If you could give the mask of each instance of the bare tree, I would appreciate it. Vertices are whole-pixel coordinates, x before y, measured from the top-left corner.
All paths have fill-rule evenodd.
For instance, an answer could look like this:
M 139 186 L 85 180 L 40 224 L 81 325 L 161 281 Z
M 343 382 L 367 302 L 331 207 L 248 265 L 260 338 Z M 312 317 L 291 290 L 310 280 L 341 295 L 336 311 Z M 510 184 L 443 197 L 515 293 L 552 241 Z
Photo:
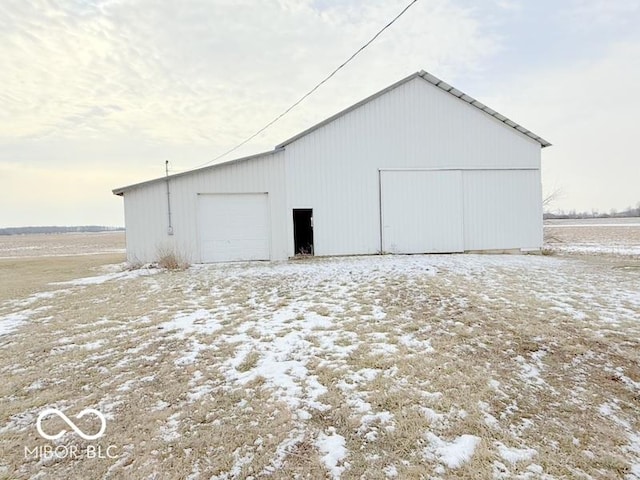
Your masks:
M 543 200 L 542 204 L 544 209 L 546 209 L 553 204 L 557 200 L 563 196 L 563 192 L 561 188 L 560 189 L 559 187 L 554 189 L 551 193 L 544 197 Z

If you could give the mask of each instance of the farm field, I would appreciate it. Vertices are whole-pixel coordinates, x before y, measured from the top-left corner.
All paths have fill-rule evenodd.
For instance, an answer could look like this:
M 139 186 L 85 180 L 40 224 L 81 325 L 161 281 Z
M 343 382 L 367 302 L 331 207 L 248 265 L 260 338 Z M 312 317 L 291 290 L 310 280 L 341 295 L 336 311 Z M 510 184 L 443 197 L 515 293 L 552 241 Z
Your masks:
M 640 257 L 640 218 L 617 218 L 599 219 L 583 219 L 549 220 L 545 221 L 545 240 L 549 248 L 560 253 L 566 253 L 596 255 L 620 255 Z
M 122 230 L 113 232 L 81 233 L 46 234 L 36 234 L 0 236 L 0 259 L 11 258 L 30 258 L 47 256 L 48 257 L 90 255 L 125 252 L 125 234 Z
M 626 250 L 604 248 L 617 240 L 626 249 L 638 246 L 634 233 L 615 234 L 616 240 L 602 238 L 603 226 L 546 228 L 564 237 L 550 248 L 560 254 L 547 256 L 459 255 L 380 256 L 318 259 L 285 262 L 196 265 L 182 272 L 153 268 L 125 270 L 121 251 L 103 251 L 100 245 L 80 256 L 41 256 L 0 258 L 0 478 L 228 479 L 237 478 L 493 478 L 497 479 L 640 478 L 640 259 Z M 84 408 L 94 408 L 106 415 L 106 431 L 100 439 L 86 440 L 71 432 L 52 442 L 42 438 L 35 427 L 38 413 L 49 407 L 59 408 L 87 432 L 100 428 L 94 417 L 74 418 Z M 59 445 L 61 453 L 73 446 L 85 454 L 77 458 L 24 454 L 42 445 Z M 45 418 L 42 429 L 52 433 L 70 428 L 58 417 Z M 87 456 L 90 445 L 113 453 L 104 459 Z M 590 253 L 565 247 L 585 243 L 604 247 Z

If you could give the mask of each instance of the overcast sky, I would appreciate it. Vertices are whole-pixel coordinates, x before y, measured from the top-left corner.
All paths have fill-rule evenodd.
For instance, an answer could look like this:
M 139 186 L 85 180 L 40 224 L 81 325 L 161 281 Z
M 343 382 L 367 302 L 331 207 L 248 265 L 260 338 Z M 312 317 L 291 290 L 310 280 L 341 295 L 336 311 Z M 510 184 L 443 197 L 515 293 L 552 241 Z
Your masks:
M 363 44 L 409 2 L 404 1 L 293 0 L 1 0 L 0 11 L 0 226 L 97 224 L 124 225 L 122 198 L 113 196 L 110 189 L 163 175 L 166 158 L 174 171 L 188 169 L 208 161 L 249 136 L 282 111 Z M 640 202 L 640 157 L 638 147 L 640 116 L 640 2 L 636 0 L 421 0 L 362 54 L 289 115 L 227 159 L 272 149 L 276 144 L 349 105 L 420 69 L 431 72 L 555 144 L 542 152 L 545 191 L 562 190 L 554 208 L 620 210 Z

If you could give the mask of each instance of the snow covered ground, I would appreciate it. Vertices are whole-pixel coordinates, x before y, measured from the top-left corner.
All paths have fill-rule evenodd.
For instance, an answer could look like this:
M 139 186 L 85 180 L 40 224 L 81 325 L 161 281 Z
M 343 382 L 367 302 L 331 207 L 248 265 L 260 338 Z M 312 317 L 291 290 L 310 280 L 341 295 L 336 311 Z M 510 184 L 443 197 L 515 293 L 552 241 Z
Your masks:
M 179 272 L 148 270 L 109 273 L 50 286 L 50 290 L 0 304 L 0 478 L 219 478 L 493 478 L 497 479 L 640 478 L 640 266 L 633 258 L 620 262 L 592 262 L 578 257 L 434 255 L 430 256 L 380 256 L 198 266 Z M 48 407 L 60 408 L 71 418 L 84 408 L 96 408 L 107 416 L 107 433 L 96 443 L 115 446 L 115 458 L 25 458 L 24 448 L 50 443 L 39 437 L 34 424 L 39 411 Z M 57 441 L 59 445 L 86 444 L 71 433 Z M 48 431 L 60 430 L 65 424 L 55 418 L 42 422 Z
M 640 259 L 640 218 L 614 218 L 612 219 L 584 219 L 550 220 L 545 222 L 545 243 L 550 250 L 565 254 L 602 255 L 626 256 Z

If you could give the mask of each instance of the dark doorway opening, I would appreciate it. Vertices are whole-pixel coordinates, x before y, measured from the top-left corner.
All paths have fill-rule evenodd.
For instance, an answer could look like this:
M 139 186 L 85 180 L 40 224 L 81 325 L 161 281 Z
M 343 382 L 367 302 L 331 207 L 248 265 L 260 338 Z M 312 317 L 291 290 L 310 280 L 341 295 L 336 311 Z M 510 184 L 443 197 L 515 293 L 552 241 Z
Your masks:
M 313 234 L 313 209 L 293 209 L 294 241 L 294 251 L 295 255 L 314 255 Z

